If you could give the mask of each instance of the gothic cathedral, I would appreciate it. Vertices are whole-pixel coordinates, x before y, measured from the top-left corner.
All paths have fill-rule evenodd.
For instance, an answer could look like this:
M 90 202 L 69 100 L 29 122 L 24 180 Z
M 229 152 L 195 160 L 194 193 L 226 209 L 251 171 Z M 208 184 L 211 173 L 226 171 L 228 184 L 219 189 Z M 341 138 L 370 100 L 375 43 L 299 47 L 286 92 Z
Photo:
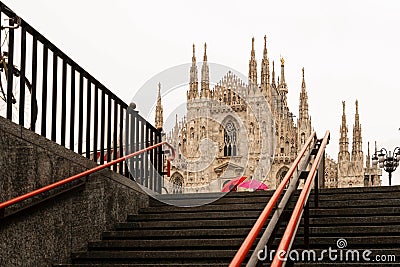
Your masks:
M 308 99 L 305 80 L 304 67 L 302 71 L 302 78 L 297 123 L 295 123 L 293 114 L 289 109 L 287 102 L 288 88 L 285 79 L 285 63 L 283 58 L 279 59 L 281 63 L 280 76 L 276 78 L 273 60 L 271 73 L 267 50 L 266 37 L 264 37 L 264 47 L 261 65 L 261 78 L 259 84 L 257 76 L 257 65 L 253 37 L 247 84 L 231 71 L 227 72 L 216 85 L 211 88 L 206 43 L 204 47 L 204 54 L 201 69 L 201 80 L 198 82 L 198 72 L 194 44 L 190 74 L 189 87 L 187 93 L 187 113 L 180 122 L 176 119 L 175 127 L 166 135 L 166 140 L 175 148 L 177 155 L 171 166 L 171 177 L 165 177 L 164 182 L 165 189 L 170 193 L 219 192 L 224 185 L 235 177 L 243 176 L 264 182 L 270 189 L 275 189 L 287 172 L 305 142 L 312 132 L 311 118 L 308 111 Z M 380 185 L 379 170 L 371 167 L 368 146 L 367 167 L 363 167 L 364 158 L 362 148 L 361 128 L 357 107 L 356 120 L 353 132 L 353 148 L 351 159 L 348 150 L 347 128 L 343 101 L 343 113 L 338 163 L 329 158 L 326 159 L 325 178 L 325 187 L 371 186 Z M 155 122 L 156 129 L 163 130 L 163 110 L 159 85 Z

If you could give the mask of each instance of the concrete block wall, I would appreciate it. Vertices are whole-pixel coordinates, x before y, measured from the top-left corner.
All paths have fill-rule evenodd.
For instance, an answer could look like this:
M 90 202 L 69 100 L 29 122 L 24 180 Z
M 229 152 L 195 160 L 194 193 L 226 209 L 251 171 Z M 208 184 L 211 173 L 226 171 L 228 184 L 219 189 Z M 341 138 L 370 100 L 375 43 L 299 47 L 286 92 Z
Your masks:
M 116 222 L 125 221 L 128 214 L 136 214 L 140 208 L 148 206 L 149 198 L 135 182 L 109 170 L 103 170 L 84 179 L 84 185 L 78 189 L 68 192 L 53 200 L 47 201 L 46 205 L 7 217 L 0 221 L 0 266 L 50 266 L 54 263 L 65 263 L 69 261 L 71 252 L 78 251 L 87 246 L 88 240 L 99 240 L 102 232 L 112 227 Z M 7 200 L 96 166 L 93 162 L 47 139 L 9 121 L 0 116 L 0 202 Z

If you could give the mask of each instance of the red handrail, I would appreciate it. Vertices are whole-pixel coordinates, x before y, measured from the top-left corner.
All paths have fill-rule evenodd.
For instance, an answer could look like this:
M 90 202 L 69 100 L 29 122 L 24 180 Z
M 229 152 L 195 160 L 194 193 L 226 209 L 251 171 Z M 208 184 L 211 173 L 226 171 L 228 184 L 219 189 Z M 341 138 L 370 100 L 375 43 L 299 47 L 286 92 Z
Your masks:
M 123 161 L 156 148 L 163 145 L 167 145 L 171 149 L 171 153 L 170 160 L 173 160 L 175 157 L 175 152 L 172 146 L 165 141 L 159 143 L 140 150 L 130 154 L 114 160 L 102 165 L 93 168 L 80 173 L 62 180 L 30 192 L 12 199 L 4 202 L 0 204 L 0 210 L 32 197 L 68 183 L 89 175 Z
M 290 179 L 299 164 L 301 159 L 311 144 L 312 140 L 317 136 L 315 130 L 308 139 L 292 165 L 289 170 L 269 201 L 246 238 L 230 263 L 229 267 L 239 267 L 242 263 L 255 240 L 265 223 L 277 202 Z
M 273 267 L 280 267 L 286 259 L 281 256 L 286 257 L 288 252 L 287 251 L 292 242 L 293 236 L 296 230 L 299 223 L 304 206 L 308 199 L 311 189 L 311 185 L 314 180 L 317 169 L 318 168 L 327 144 L 328 144 L 330 134 L 328 130 L 324 137 L 307 178 L 307 179 L 301 192 L 289 222 L 280 243 L 275 255 L 273 261 L 270 266 Z

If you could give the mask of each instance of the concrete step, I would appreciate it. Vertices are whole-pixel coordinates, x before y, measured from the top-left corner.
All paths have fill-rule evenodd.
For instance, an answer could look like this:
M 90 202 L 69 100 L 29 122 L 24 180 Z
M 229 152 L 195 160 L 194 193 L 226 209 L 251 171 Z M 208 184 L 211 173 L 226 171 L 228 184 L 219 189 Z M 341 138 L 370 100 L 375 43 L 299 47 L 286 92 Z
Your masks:
M 104 263 L 108 264 L 113 263 L 139 263 L 144 262 L 148 264 L 152 263 L 223 263 L 232 259 L 236 252 L 235 250 L 187 250 L 184 249 L 180 250 L 156 251 L 149 250 L 147 251 L 95 251 L 72 253 L 72 263 Z
M 186 220 L 190 219 L 195 220 L 207 219 L 211 220 L 220 219 L 231 219 L 231 220 L 243 218 L 253 219 L 257 219 L 261 212 L 261 210 L 249 211 L 244 210 L 242 211 L 221 211 L 215 210 L 217 211 L 202 211 L 198 212 L 190 211 L 185 212 L 163 213 L 159 214 L 155 213 L 150 213 L 134 215 L 128 215 L 128 222 L 138 222 L 155 221 L 155 220 L 159 221 L 182 220 Z
M 274 192 L 275 191 L 257 191 L 253 192 L 241 192 L 219 193 L 208 193 L 186 194 L 159 195 L 155 198 L 150 198 L 149 202 L 150 206 L 156 206 L 175 205 L 182 206 L 189 205 L 187 206 L 210 204 L 219 204 L 217 205 L 232 203 L 252 203 L 257 202 L 268 201 Z
M 365 225 L 382 225 L 380 226 L 387 225 L 400 224 L 400 213 L 396 216 L 370 216 L 360 217 L 356 216 L 352 217 L 328 217 L 324 218 L 322 217 L 314 218 L 310 218 L 310 224 L 315 226 L 318 225 L 322 225 L 343 226 L 352 225 L 356 231 L 356 226 L 361 228 Z
M 172 229 L 166 230 L 155 230 L 155 229 L 143 231 L 141 230 L 119 231 L 114 231 L 104 232 L 102 235 L 102 239 L 158 239 L 187 238 L 212 238 L 216 239 L 221 238 L 235 238 L 233 237 L 239 238 L 244 237 L 249 233 L 250 227 L 244 228 L 234 228 L 228 229 L 224 228 L 220 229 L 186 229 L 176 230 Z
M 172 263 L 161 263 L 163 262 L 158 263 L 154 262 L 156 263 L 134 263 L 120 264 L 116 263 L 110 264 L 101 263 L 97 264 L 91 263 L 84 264 L 86 263 L 74 264 L 53 264 L 54 267 L 89 267 L 87 266 L 96 267 L 178 267 L 176 266 L 183 267 L 225 267 L 228 265 L 225 263 Z
M 262 210 L 266 206 L 267 202 L 258 202 L 254 203 L 236 203 L 223 205 L 219 205 L 211 204 L 203 206 L 195 207 L 179 207 L 166 205 L 164 206 L 151 207 L 145 208 L 140 210 L 140 213 L 146 214 L 151 213 L 155 214 L 162 213 L 185 212 L 215 211 L 251 211 Z M 336 201 L 319 201 L 318 208 L 322 209 L 325 208 L 338 208 L 345 209 L 362 208 L 385 207 L 400 207 L 400 198 L 398 199 L 389 199 L 355 200 L 350 201 L 346 200 Z M 289 203 L 289 208 L 294 208 L 295 202 L 293 201 Z M 310 204 L 310 208 L 314 208 L 315 206 L 313 201 L 311 200 Z
M 227 219 L 220 220 L 222 219 L 205 220 L 207 219 L 200 220 L 196 219 L 186 218 L 185 220 L 163 221 L 155 221 L 135 222 L 131 222 L 119 223 L 115 225 L 115 230 L 123 230 L 148 229 L 176 229 L 176 230 L 188 228 L 205 229 L 219 228 L 252 227 L 256 220 L 256 218 L 246 219 L 238 219 L 233 220 Z
M 148 229 L 163 228 L 167 229 L 174 228 L 178 229 L 189 228 L 220 228 L 225 226 L 228 227 L 252 227 L 258 217 L 259 212 L 253 212 L 251 218 L 241 213 L 242 217 L 237 213 L 226 214 L 228 217 L 220 216 L 224 214 L 219 213 L 211 214 L 207 213 L 197 214 L 181 214 L 177 220 L 171 215 L 161 220 L 152 216 L 152 220 L 143 220 L 143 218 L 133 218 L 137 220 L 128 219 L 131 221 L 116 224 L 115 229 L 118 230 L 134 230 L 139 228 L 144 229 Z M 340 225 L 364 226 L 367 225 L 385 225 L 400 224 L 400 214 L 396 216 L 360 216 L 354 217 L 354 212 L 352 217 L 348 216 L 344 217 L 311 217 L 309 220 L 311 225 L 317 226 Z
M 310 209 L 310 217 L 335 217 L 354 216 L 358 216 L 362 217 L 367 216 L 394 215 L 400 215 L 400 208 L 395 206 L 393 207 L 367 207 L 359 208 L 355 207 L 351 209 L 345 208 L 316 208 Z
M 184 248 L 188 248 L 202 250 L 207 249 L 210 247 L 219 248 L 223 248 L 238 249 L 243 241 L 244 238 L 227 238 L 223 239 L 219 238 L 212 239 L 200 238 L 194 239 L 177 239 L 155 240 L 147 239 L 149 240 L 106 240 L 91 242 L 89 242 L 88 247 L 89 250 L 122 250 L 120 251 L 129 250 L 144 250 L 150 248 L 154 250 L 159 250 L 177 248 L 181 249 Z

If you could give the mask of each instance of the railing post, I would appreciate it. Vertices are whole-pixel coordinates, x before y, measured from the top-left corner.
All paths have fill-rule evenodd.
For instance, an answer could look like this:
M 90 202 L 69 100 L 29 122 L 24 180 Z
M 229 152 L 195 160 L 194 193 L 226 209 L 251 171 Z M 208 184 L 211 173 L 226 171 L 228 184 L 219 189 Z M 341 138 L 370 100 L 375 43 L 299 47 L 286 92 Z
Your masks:
M 13 27 L 14 23 L 13 19 L 9 19 L 9 24 L 11 27 L 9 30 L 8 37 L 9 35 L 8 44 L 8 64 L 7 68 L 8 68 L 7 89 L 7 112 L 6 116 L 11 122 L 12 118 L 12 114 L 13 96 L 13 91 L 12 93 L 13 85 L 13 72 L 14 64 L 13 66 L 14 50 L 14 31 Z
M 66 97 L 67 99 L 67 87 L 66 89 L 67 83 L 67 64 L 65 59 L 63 59 L 62 68 L 62 97 L 61 120 L 61 145 L 64 146 L 65 146 L 66 134 L 66 112 L 67 106 L 66 108 L 67 103 L 65 102 L 67 102 Z
M 93 98 L 94 104 L 94 110 L 93 115 L 94 117 L 93 122 L 94 120 L 93 135 L 93 161 L 97 163 L 98 161 L 98 146 L 97 148 L 98 140 L 98 124 L 99 118 L 98 120 L 99 110 L 99 99 L 98 95 L 99 89 L 97 85 L 95 85 L 94 88 L 94 100 Z
M 25 114 L 25 73 L 26 53 L 26 32 L 25 28 L 22 28 L 21 35 L 21 50 L 20 71 L 20 86 L 19 90 L 20 94 L 19 101 L 19 125 L 24 126 Z M 32 107 L 31 107 L 31 113 L 32 111 Z
M 38 113 L 38 108 L 36 100 L 37 76 L 37 38 L 34 34 L 33 36 L 32 51 L 32 72 L 31 87 L 32 85 L 31 92 L 31 115 L 30 124 L 31 122 L 30 129 L 33 131 L 37 130 L 36 129 L 36 121 Z
M 57 102 L 58 82 L 58 77 L 57 73 L 58 67 L 58 56 L 56 52 L 57 51 L 52 51 L 53 55 L 52 67 L 52 98 L 51 119 L 51 140 L 55 142 L 57 134 L 56 135 L 57 129 Z
M 87 116 L 86 125 L 86 158 L 90 159 L 90 152 L 91 148 L 90 144 L 91 138 L 91 101 L 92 103 L 91 96 L 91 82 L 89 78 L 87 78 L 87 101 L 86 110 Z

